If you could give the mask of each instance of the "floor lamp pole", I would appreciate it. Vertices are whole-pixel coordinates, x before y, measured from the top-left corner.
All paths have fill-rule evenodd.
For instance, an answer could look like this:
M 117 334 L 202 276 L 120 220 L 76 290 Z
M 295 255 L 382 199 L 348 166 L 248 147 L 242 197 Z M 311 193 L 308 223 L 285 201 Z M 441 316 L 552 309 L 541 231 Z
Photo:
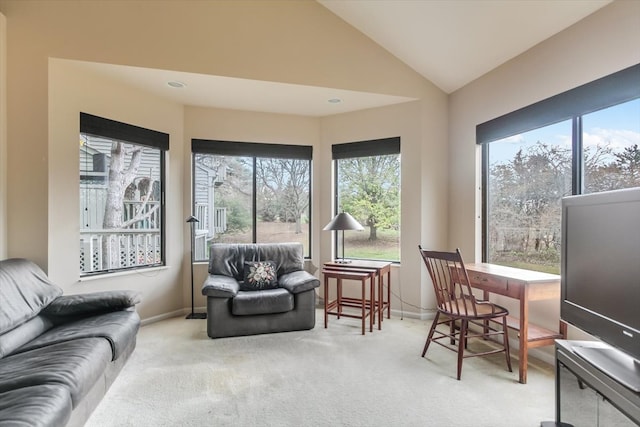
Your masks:
M 193 252 L 194 246 L 194 223 L 199 222 L 194 216 L 190 216 L 187 221 L 190 225 L 190 243 L 191 241 L 190 250 L 190 267 L 191 289 L 191 313 L 186 316 L 186 319 L 206 319 L 207 315 L 206 313 L 194 313 L 194 277 L 193 270 L 194 256 Z

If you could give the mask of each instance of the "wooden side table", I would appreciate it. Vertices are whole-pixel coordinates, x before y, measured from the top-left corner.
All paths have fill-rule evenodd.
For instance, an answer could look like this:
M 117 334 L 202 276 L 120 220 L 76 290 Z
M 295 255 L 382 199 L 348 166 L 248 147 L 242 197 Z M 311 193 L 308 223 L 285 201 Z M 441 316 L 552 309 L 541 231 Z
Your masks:
M 362 325 L 362 335 L 365 335 L 365 321 L 369 317 L 369 328 L 371 333 L 373 331 L 374 315 L 376 309 L 374 281 L 375 279 L 375 271 L 356 271 L 347 269 L 333 268 L 331 266 L 323 268 L 322 272 L 324 277 L 324 325 L 327 329 L 329 315 L 334 315 L 340 318 L 341 316 L 361 319 Z M 342 297 L 342 280 L 349 280 L 360 281 L 361 285 L 361 298 Z M 335 300 L 329 301 L 329 279 L 336 279 L 337 292 L 337 296 Z M 356 314 L 343 311 L 344 307 L 360 308 L 360 314 Z M 367 281 L 369 281 L 369 294 L 371 298 L 367 300 Z
M 375 299 L 376 309 L 379 321 L 379 329 L 381 329 L 381 322 L 383 319 L 385 308 L 387 312 L 387 318 L 390 318 L 391 300 L 391 277 L 390 275 L 392 262 L 383 261 L 356 260 L 352 260 L 348 263 L 330 262 L 324 264 L 325 268 L 329 267 L 334 268 L 356 270 L 375 270 L 375 278 L 377 285 L 377 295 Z M 386 275 L 386 293 L 384 292 L 385 280 Z

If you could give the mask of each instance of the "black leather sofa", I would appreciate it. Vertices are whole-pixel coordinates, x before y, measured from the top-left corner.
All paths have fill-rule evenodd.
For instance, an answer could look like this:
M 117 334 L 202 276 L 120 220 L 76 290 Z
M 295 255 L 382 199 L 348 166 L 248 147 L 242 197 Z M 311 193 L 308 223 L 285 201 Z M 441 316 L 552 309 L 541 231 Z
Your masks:
M 102 398 L 135 348 L 140 319 L 135 310 L 140 295 L 130 291 L 119 291 L 63 296 L 61 288 L 51 282 L 42 270 L 34 263 L 24 259 L 0 260 L 0 426 L 79 426 L 83 425 Z
M 207 296 L 207 332 L 209 337 L 214 338 L 311 329 L 315 326 L 316 289 L 320 284 L 317 278 L 303 269 L 304 265 L 303 246 L 299 243 L 282 243 L 280 244 L 214 244 L 210 245 L 209 275 L 202 286 L 202 294 Z M 267 279 L 253 281 L 254 277 L 263 277 Z

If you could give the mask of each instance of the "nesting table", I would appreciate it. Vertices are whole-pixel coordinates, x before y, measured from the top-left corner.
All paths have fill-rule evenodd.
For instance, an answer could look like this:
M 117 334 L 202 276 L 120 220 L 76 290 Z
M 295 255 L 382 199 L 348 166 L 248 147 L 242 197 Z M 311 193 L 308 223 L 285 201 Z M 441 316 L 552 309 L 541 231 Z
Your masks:
M 369 329 L 373 332 L 373 326 L 377 318 L 378 329 L 381 329 L 385 308 L 387 312 L 387 318 L 390 318 L 390 280 L 391 262 L 362 260 L 355 260 L 344 263 L 340 262 L 328 262 L 323 265 L 324 287 L 324 312 L 325 328 L 327 327 L 329 315 L 357 318 L 362 320 L 362 334 L 365 335 L 365 320 L 369 319 Z M 360 282 L 360 289 L 361 293 L 359 298 L 351 297 L 344 297 L 342 293 L 343 280 Z M 330 279 L 335 279 L 337 291 L 336 299 L 330 300 L 329 291 Z M 344 312 L 345 306 L 359 309 L 360 313 Z M 384 289 L 385 285 L 386 276 L 386 294 Z M 367 299 L 367 286 L 369 296 Z

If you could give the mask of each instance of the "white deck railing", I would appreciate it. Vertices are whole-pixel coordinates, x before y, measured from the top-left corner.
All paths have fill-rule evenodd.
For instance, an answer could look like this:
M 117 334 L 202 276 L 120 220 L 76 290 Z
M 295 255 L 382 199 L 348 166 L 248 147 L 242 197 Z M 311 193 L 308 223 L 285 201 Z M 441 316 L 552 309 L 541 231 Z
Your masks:
M 117 230 L 82 230 L 80 237 L 80 267 L 81 275 L 94 272 L 141 266 L 157 265 L 161 263 L 161 241 L 159 229 L 119 229 Z

